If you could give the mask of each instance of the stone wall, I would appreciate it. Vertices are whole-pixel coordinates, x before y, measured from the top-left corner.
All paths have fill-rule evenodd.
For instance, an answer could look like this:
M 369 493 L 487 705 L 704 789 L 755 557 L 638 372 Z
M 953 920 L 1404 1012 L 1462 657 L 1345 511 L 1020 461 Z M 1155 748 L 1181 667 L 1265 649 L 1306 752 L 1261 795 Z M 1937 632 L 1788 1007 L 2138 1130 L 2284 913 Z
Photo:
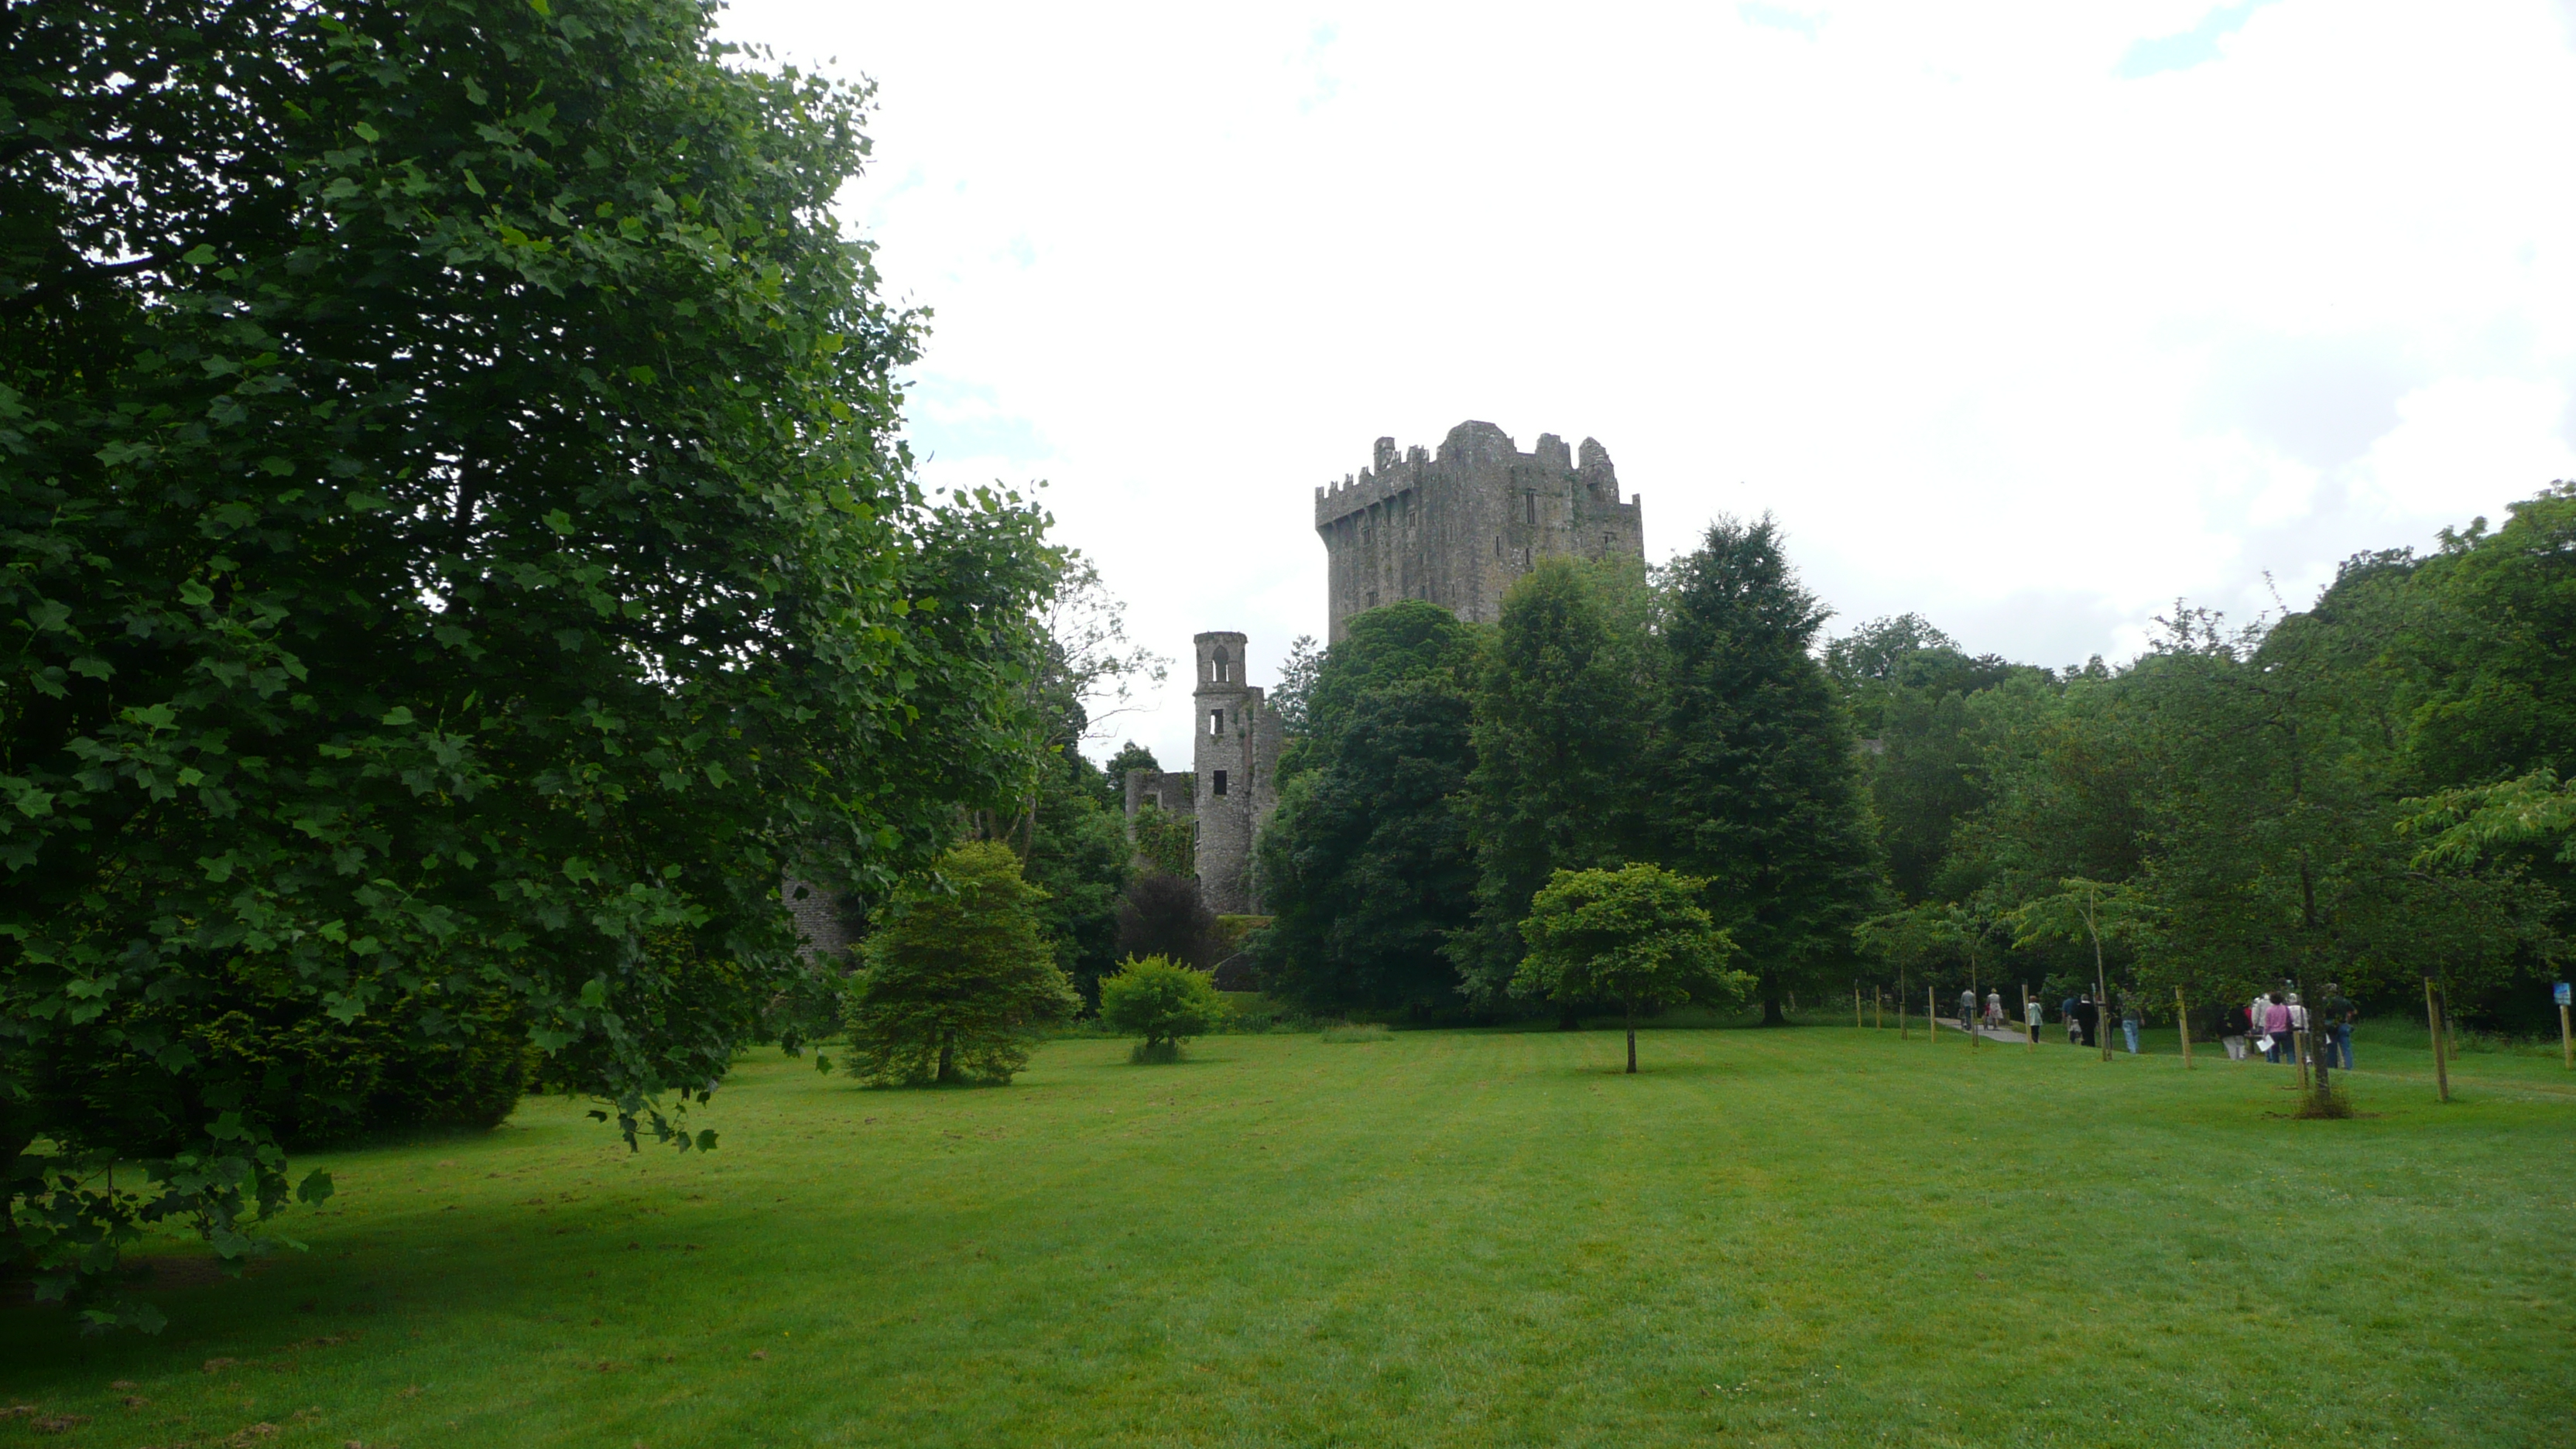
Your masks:
M 1641 498 L 1623 500 L 1607 450 L 1589 437 L 1574 451 L 1554 434 L 1543 435 L 1526 455 L 1494 424 L 1469 420 L 1452 429 L 1435 454 L 1416 446 L 1398 454 L 1393 438 L 1377 439 L 1370 468 L 1316 491 L 1316 528 L 1328 551 L 1329 640 L 1343 638 L 1351 615 L 1405 598 L 1425 598 L 1475 623 L 1496 621 L 1504 592 L 1540 558 L 1643 558 Z
M 843 920 L 836 894 L 786 876 L 782 882 L 782 893 L 807 953 L 845 963 L 853 940 Z
M 1195 781 L 1191 771 L 1167 772 L 1131 767 L 1124 782 L 1124 810 L 1127 823 L 1127 836 L 1132 844 L 1135 837 L 1134 820 L 1141 807 L 1149 802 L 1165 812 L 1190 815 L 1196 810 Z

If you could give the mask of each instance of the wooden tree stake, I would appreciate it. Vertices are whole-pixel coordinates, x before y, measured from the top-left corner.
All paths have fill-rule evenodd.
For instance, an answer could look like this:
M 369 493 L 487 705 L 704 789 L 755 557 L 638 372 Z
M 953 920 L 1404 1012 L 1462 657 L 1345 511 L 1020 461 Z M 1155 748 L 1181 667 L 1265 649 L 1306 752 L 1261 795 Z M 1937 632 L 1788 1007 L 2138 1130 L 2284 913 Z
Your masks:
M 2439 1100 L 2446 1103 L 2449 1099 L 2446 1062 L 2444 1053 L 2442 1013 L 2436 999 L 2434 979 L 2428 975 L 2424 981 L 2428 1016 L 2428 1028 L 2431 1036 L 2435 1062 Z
M 2182 990 L 2178 985 L 2175 990 L 2177 1017 L 2184 1063 L 2187 1069 L 2194 1069 L 2192 1043 L 2189 1031 L 2186 1005 Z

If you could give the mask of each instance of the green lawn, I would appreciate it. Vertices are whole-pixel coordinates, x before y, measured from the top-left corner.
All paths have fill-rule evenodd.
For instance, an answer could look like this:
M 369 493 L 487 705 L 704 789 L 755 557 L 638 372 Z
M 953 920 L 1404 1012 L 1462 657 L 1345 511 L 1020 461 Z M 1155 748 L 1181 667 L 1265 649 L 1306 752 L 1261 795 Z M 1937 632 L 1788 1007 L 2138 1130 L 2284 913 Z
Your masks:
M 1341 1045 L 1310 1035 L 1210 1039 L 1179 1067 L 1129 1067 L 1123 1042 L 1057 1042 L 1009 1089 L 871 1092 L 764 1053 L 692 1119 L 723 1133 L 715 1155 L 627 1154 L 575 1104 L 534 1100 L 493 1134 L 329 1157 L 341 1196 L 285 1228 L 311 1245 L 245 1280 L 157 1288 L 174 1325 L 159 1339 L 68 1340 L 55 1312 L 0 1311 L 0 1400 L 93 1422 L 39 1441 L 30 1415 L 0 1419 L 0 1445 L 763 1445 L 2544 1444 L 2576 1433 L 2576 1086 L 2552 1059 L 2468 1057 L 2443 1108 L 2392 1041 L 2352 1084 L 2362 1121 L 2294 1122 L 2283 1070 L 2159 1052 L 2131 1060 L 1843 1027 L 1645 1032 L 1640 1077 L 1621 1077 L 1617 1033 L 1416 1033 Z

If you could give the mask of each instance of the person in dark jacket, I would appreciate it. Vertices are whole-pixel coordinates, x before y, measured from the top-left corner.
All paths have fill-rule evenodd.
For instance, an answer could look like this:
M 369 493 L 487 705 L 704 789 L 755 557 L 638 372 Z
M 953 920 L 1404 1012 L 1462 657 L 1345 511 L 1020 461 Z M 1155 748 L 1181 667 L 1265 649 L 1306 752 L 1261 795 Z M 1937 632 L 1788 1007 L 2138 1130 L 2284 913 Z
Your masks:
M 2357 1005 L 2342 993 L 2337 983 L 2329 982 L 2317 1025 L 2320 1055 L 2327 1058 L 2329 1064 L 2344 1070 L 2352 1070 L 2351 1026 L 2357 1014 Z
M 2078 1024 L 2081 1034 L 2081 1045 L 2089 1048 L 2098 1045 L 2097 1035 L 2101 1021 L 2101 1013 L 2099 1007 L 2087 993 L 2078 1002 L 2071 1016 Z
M 2220 1033 L 2228 1058 L 2234 1061 L 2248 1060 L 2247 1046 L 2252 1024 L 2250 1010 L 2244 1006 L 2231 1006 L 2222 1012 Z

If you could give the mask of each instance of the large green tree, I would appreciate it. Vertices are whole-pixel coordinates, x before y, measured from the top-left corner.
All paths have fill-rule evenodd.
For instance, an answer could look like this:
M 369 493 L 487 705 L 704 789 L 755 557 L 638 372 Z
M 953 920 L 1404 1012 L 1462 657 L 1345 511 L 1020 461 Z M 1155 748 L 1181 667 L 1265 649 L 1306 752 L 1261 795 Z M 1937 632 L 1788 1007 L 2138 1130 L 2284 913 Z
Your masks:
M 290 1189 L 275 1130 L 296 1083 L 205 1035 L 245 1000 L 265 1003 L 265 1030 L 393 1013 L 436 1040 L 507 1022 L 548 1054 L 547 1077 L 601 1096 L 624 1131 L 684 1141 L 672 1108 L 709 1088 L 803 968 L 778 893 L 782 873 L 835 888 L 884 886 L 945 844 L 958 806 L 1000 800 L 1018 777 L 1033 620 L 1053 573 L 1036 510 L 1004 494 L 928 499 L 909 481 L 892 373 L 914 355 L 915 319 L 878 303 L 868 247 L 844 238 L 828 204 L 862 162 L 864 91 L 737 62 L 694 0 L 120 3 L 12 7 L 0 76 L 0 674 L 0 1154 L 13 1232 L 54 1296 L 103 1279 L 144 1222 L 191 1220 L 233 1261 Z
M 1502 1005 L 1527 947 L 1518 927 L 1533 897 L 1557 871 L 1615 867 L 1639 857 L 1647 782 L 1641 776 L 1655 691 L 1653 641 L 1644 629 L 1643 579 L 1611 568 L 1558 559 L 1544 561 L 1512 586 L 1481 661 L 1474 702 L 1474 765 L 1464 797 L 1478 863 L 1474 920 L 1452 936 L 1450 949 L 1468 999 L 1486 1010 Z
M 1871 622 L 1828 645 L 1825 663 L 1862 738 L 1863 782 L 1875 816 L 1888 879 L 1901 899 L 1912 902 L 1958 894 L 1960 883 L 1941 880 L 1951 833 L 1984 803 L 1973 697 L 2018 673 L 2037 676 L 2043 673 L 1990 656 L 1972 657 L 1918 615 L 1908 614 Z
M 1852 964 L 1855 931 L 1879 892 L 1873 839 L 1848 720 L 1810 647 L 1827 614 L 1795 577 L 1768 517 L 1750 524 L 1722 518 L 1672 571 L 1663 625 L 1667 654 L 1659 736 L 1652 758 L 1658 860 L 1706 881 L 1712 913 L 1730 932 L 1759 981 L 1766 1020 L 1777 1022 L 1783 995 Z
M 1321 1012 L 1361 1008 L 1431 1013 L 1457 1005 L 1456 978 L 1442 951 L 1448 934 L 1467 922 L 1476 870 L 1456 801 L 1472 762 L 1470 680 L 1476 653 L 1475 633 L 1447 610 L 1423 601 L 1405 601 L 1356 616 L 1346 636 L 1326 652 L 1309 686 L 1305 770 L 1286 785 L 1279 810 L 1258 843 L 1260 877 L 1273 920 L 1252 942 L 1267 988 Z

